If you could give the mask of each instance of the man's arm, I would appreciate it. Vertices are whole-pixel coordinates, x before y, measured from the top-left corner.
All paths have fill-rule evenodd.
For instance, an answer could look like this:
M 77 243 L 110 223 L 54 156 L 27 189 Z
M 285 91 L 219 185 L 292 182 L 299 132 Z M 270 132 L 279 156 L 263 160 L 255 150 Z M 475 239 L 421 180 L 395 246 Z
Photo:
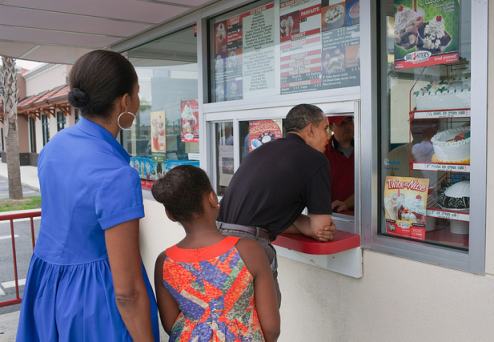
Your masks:
M 301 214 L 296 220 L 285 232 L 288 233 L 299 233 L 320 241 L 327 241 L 332 240 L 336 228 L 330 215 L 325 215 L 313 214 L 305 215 Z

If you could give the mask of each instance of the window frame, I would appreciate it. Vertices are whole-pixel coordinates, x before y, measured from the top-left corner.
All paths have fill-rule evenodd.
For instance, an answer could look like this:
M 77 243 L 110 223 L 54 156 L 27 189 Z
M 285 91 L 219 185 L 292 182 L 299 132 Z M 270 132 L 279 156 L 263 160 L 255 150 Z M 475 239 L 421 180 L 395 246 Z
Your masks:
M 366 26 L 362 30 L 366 36 L 361 38 L 365 43 L 365 50 L 371 49 L 374 62 L 369 68 L 363 67 L 364 72 L 361 76 L 362 100 L 364 111 L 370 110 L 377 115 L 363 115 L 363 127 L 373 127 L 369 132 L 363 132 L 362 141 L 372 141 L 372 144 L 364 144 L 364 153 L 367 157 L 362 161 L 366 164 L 364 168 L 370 177 L 363 177 L 362 199 L 363 205 L 363 216 L 370 224 L 363 228 L 363 247 L 374 251 L 386 253 L 418 261 L 474 273 L 481 274 L 485 273 L 485 229 L 487 169 L 486 149 L 487 143 L 487 60 L 488 42 L 487 38 L 488 14 L 486 2 L 473 0 L 471 14 L 472 32 L 471 45 L 477 47 L 471 51 L 472 68 L 471 73 L 471 112 L 476 114 L 471 117 L 471 192 L 477 195 L 471 198 L 470 219 L 470 228 L 469 251 L 463 251 L 445 247 L 426 244 L 416 241 L 405 240 L 379 234 L 381 226 L 380 211 L 382 207 L 380 195 L 380 163 L 379 140 L 381 119 L 378 115 L 380 108 L 380 80 L 387 76 L 380 64 L 380 42 L 385 34 L 384 30 L 380 32 L 374 28 L 381 26 L 378 4 L 362 2 L 361 11 L 371 13 L 371 16 L 364 16 Z

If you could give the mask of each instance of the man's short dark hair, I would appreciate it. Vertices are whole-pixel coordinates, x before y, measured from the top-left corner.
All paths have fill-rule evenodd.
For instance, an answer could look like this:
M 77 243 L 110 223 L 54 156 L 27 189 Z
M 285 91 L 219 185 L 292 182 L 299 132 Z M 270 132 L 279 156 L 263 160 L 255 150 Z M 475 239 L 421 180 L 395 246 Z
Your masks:
M 296 132 L 301 130 L 311 123 L 316 125 L 320 123 L 324 118 L 323 112 L 319 107 L 309 104 L 300 104 L 293 107 L 288 113 L 285 122 L 285 128 L 286 132 Z

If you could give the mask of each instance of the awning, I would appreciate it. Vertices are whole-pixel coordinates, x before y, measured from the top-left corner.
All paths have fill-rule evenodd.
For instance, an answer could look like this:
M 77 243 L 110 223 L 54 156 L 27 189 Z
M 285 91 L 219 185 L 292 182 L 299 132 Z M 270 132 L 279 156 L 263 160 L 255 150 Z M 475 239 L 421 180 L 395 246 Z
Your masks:
M 163 23 L 186 14 L 213 1 L 209 0 L 69 0 L 0 0 L 0 55 L 42 62 L 71 64 L 80 56 L 88 51 L 95 49 L 106 48 L 139 34 Z
M 18 106 L 18 114 L 21 115 L 35 116 L 39 118 L 41 114 L 48 114 L 55 115 L 59 111 L 63 112 L 65 115 L 69 115 L 71 110 L 68 101 L 69 85 L 62 85 L 38 94 L 27 97 L 19 101 Z

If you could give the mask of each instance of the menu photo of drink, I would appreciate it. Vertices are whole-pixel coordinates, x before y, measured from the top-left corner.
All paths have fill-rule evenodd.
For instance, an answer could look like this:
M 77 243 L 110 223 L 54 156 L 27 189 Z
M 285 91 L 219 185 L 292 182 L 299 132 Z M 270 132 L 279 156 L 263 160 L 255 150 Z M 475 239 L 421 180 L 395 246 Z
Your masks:
M 401 236 L 419 240 L 425 240 L 426 226 L 426 216 L 429 180 L 428 178 L 399 177 L 389 176 L 385 178 L 384 193 L 384 203 L 386 226 L 386 233 L 393 235 Z
M 181 124 L 181 142 L 199 142 L 199 117 L 198 102 L 194 99 L 189 100 L 184 100 L 180 102 Z

